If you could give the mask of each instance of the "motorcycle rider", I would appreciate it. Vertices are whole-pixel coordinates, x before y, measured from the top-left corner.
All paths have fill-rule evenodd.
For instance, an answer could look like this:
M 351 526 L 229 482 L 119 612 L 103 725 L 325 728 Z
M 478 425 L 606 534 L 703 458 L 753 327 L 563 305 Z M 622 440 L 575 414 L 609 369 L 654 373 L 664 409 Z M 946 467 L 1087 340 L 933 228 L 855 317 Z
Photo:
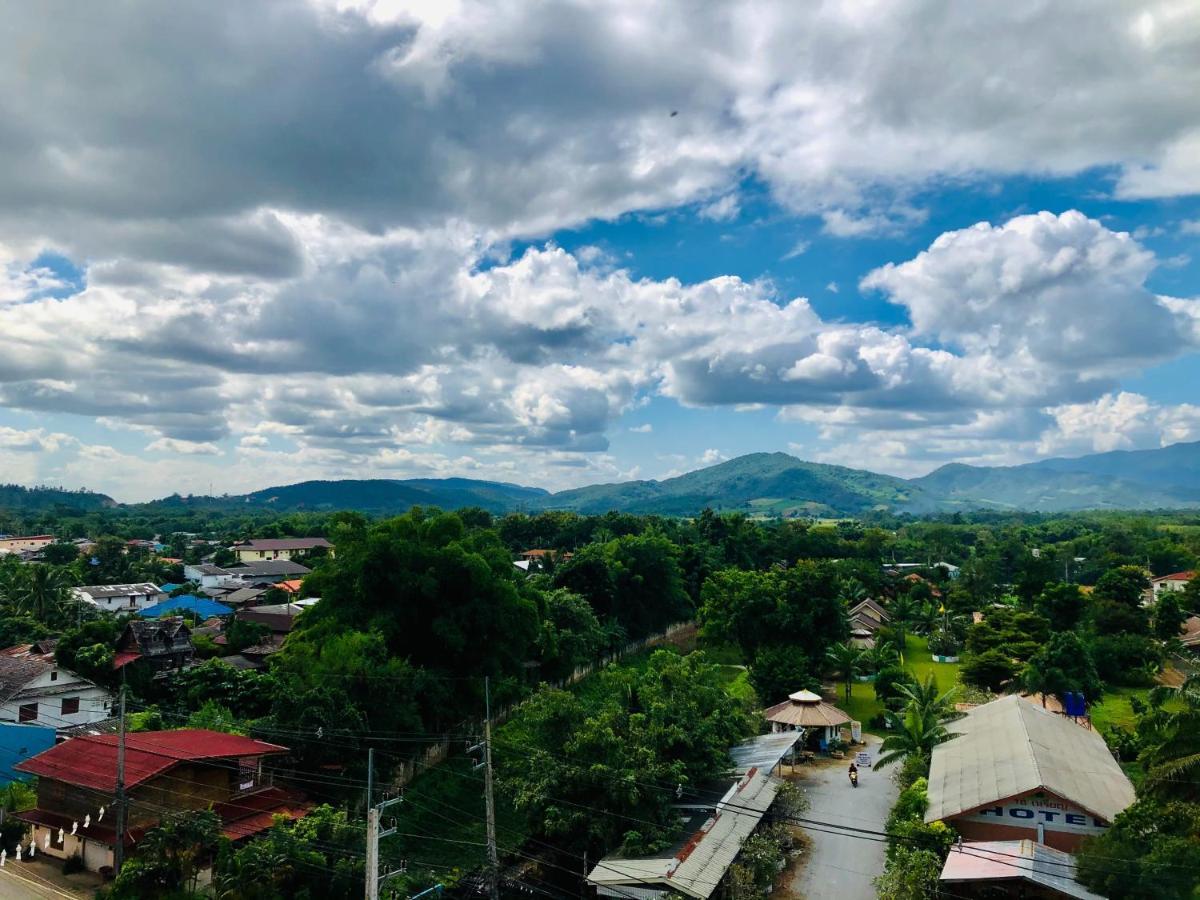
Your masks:
M 851 761 L 849 766 L 848 773 L 849 779 L 852 785 L 856 787 L 858 780 L 858 768 L 855 762 Z

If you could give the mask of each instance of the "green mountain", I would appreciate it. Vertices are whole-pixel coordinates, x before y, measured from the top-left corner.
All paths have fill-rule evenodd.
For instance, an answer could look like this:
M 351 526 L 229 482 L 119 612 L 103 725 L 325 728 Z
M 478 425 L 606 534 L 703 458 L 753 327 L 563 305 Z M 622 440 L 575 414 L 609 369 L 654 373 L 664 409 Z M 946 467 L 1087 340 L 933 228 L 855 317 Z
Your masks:
M 31 511 L 63 510 L 88 511 L 114 506 L 117 504 L 112 498 L 105 495 L 88 491 L 74 491 L 61 488 L 43 487 L 25 487 L 14 484 L 2 484 L 0 488 L 0 509 Z
M 566 509 L 584 513 L 602 513 L 613 509 L 633 513 L 692 516 L 707 506 L 723 511 L 737 511 L 766 516 L 822 516 L 849 515 L 877 508 L 933 509 L 934 505 L 921 489 L 903 479 L 840 466 L 806 462 L 784 453 L 754 453 L 670 479 L 597 485 L 552 494 L 542 499 L 540 506 L 547 509 Z
M 960 464 L 949 464 L 912 481 L 944 509 L 968 509 L 989 508 L 1035 510 L 1053 512 L 1089 509 L 1143 509 L 1200 507 L 1200 441 L 1151 450 L 1109 452 L 1074 458 L 1053 458 L 1013 467 L 977 467 Z
M 290 485 L 273 487 L 243 495 L 217 498 L 210 497 L 168 498 L 160 503 L 227 508 L 257 507 L 283 511 L 352 509 L 374 514 L 395 514 L 404 512 L 414 506 L 433 506 L 448 509 L 476 506 L 498 513 L 531 507 L 548 495 L 545 490 L 504 483 L 460 478 L 439 479 L 308 481 Z

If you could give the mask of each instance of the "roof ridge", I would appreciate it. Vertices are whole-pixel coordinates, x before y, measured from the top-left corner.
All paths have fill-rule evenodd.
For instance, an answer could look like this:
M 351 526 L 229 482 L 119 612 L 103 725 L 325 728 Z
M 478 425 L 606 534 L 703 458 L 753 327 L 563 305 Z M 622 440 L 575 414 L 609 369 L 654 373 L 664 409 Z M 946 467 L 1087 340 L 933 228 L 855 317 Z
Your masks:
M 1028 727 L 1025 716 L 1021 711 L 1023 706 L 1034 710 L 1038 708 L 1030 702 L 1024 701 L 1018 695 L 1012 695 L 1017 706 L 1020 725 L 1025 738 L 1025 742 L 1039 786 L 1045 788 L 1045 779 L 1042 772 L 1039 758 L 1035 748 L 1035 744 Z

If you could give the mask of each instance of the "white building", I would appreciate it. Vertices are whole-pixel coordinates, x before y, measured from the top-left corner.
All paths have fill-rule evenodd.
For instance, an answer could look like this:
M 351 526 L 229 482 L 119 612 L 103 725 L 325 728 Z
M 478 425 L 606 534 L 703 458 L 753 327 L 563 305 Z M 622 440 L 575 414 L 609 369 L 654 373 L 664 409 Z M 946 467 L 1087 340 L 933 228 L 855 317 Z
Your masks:
M 72 592 L 76 600 L 89 603 L 104 611 L 113 613 L 136 612 L 168 598 L 167 594 L 154 584 L 148 583 L 86 586 L 73 588 Z
M 185 580 L 206 588 L 223 586 L 229 584 L 235 580 L 226 569 L 210 564 L 186 564 L 183 569 Z
M 238 558 L 239 562 L 246 563 L 267 560 L 290 560 L 293 556 L 309 553 L 315 550 L 324 550 L 333 556 L 333 545 L 325 538 L 305 538 L 255 539 L 235 545 L 231 548 Z
M 1151 578 L 1151 589 L 1155 598 L 1164 591 L 1182 591 L 1191 580 L 1197 575 L 1197 571 L 1183 571 L 1157 577 Z
M 58 667 L 54 658 L 54 639 L 0 649 L 0 721 L 34 724 L 57 729 L 93 723 L 110 717 L 113 699 L 108 691 L 72 672 Z

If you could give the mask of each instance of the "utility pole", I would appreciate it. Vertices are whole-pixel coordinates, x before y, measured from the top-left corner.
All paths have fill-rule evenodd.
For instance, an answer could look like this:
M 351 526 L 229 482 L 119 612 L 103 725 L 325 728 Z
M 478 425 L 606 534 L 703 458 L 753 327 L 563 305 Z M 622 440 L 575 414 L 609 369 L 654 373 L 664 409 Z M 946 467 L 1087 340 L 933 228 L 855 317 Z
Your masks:
M 396 833 L 397 829 L 393 827 L 384 830 L 380 829 L 382 813 L 389 807 L 402 802 L 404 797 L 397 797 L 382 802 L 368 810 L 365 868 L 365 900 L 378 900 L 380 883 L 406 870 L 407 861 L 403 862 L 400 869 L 385 873 L 381 876 L 379 872 L 379 839 Z
M 487 847 L 489 866 L 489 893 L 491 900 L 499 900 L 498 883 L 498 855 L 497 850 L 491 742 L 490 701 L 490 679 L 485 676 L 485 712 L 484 735 L 485 789 L 487 835 Z
M 118 734 L 115 802 L 116 808 L 116 838 L 114 848 L 114 872 L 119 875 L 124 861 L 124 849 L 123 844 L 126 825 L 125 774 L 126 726 L 126 686 L 122 683 L 119 695 L 119 727 Z

